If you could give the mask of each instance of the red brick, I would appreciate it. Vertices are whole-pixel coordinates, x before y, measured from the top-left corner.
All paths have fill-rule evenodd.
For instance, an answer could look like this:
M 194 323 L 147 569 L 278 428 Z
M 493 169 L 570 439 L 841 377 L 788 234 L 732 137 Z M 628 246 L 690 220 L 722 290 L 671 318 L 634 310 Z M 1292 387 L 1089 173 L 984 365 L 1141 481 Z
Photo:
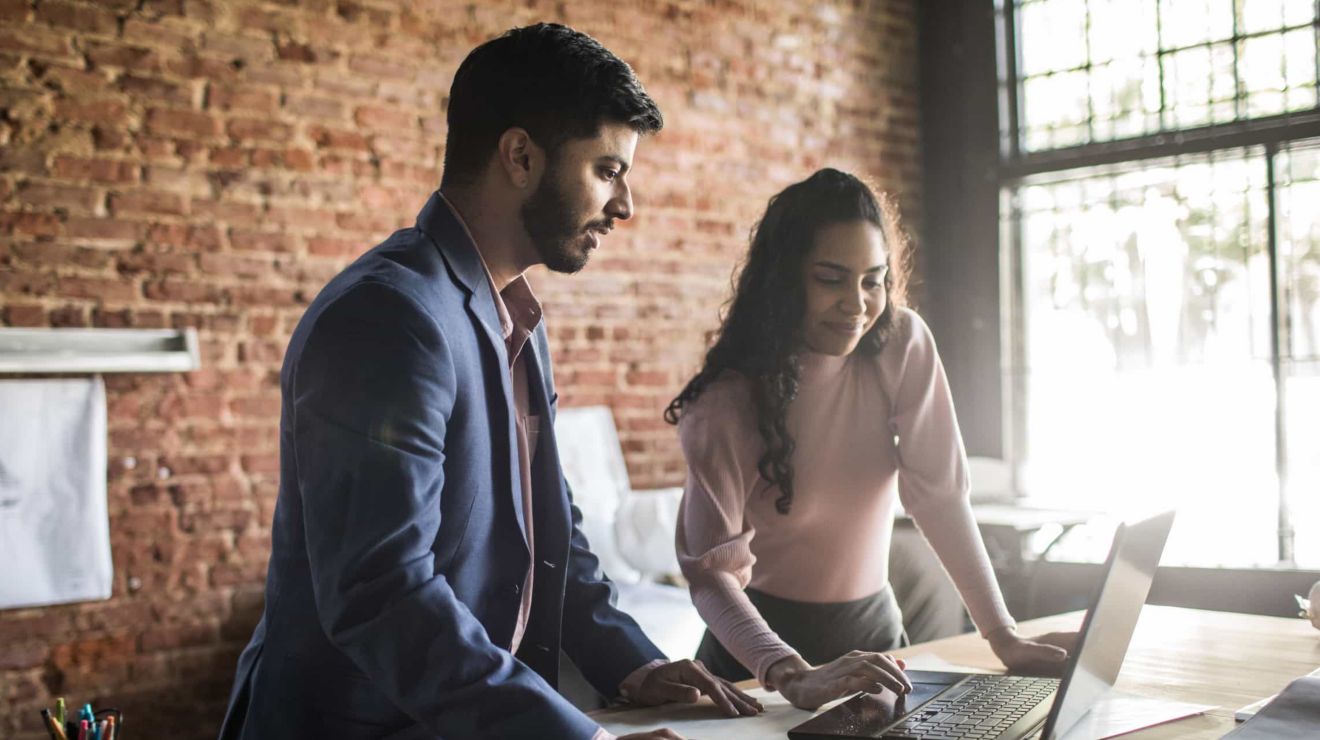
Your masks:
M 356 132 L 319 127 L 309 127 L 309 134 L 319 147 L 330 149 L 344 149 L 362 151 L 368 151 L 370 147 L 367 138 L 363 135 Z
M 97 189 L 85 186 L 27 182 L 20 187 L 17 195 L 18 201 L 24 205 L 41 209 L 69 209 L 75 212 L 88 213 L 97 209 L 104 198 L 103 193 Z
M 358 106 L 354 113 L 354 119 L 360 126 L 370 129 L 379 129 L 383 132 L 390 132 L 411 131 L 418 128 L 418 118 L 415 114 L 402 110 L 373 105 Z
M 138 189 L 138 190 L 110 193 L 109 206 L 111 213 L 117 217 L 121 214 L 130 213 L 164 214 L 181 215 L 188 213 L 188 199 L 181 194 L 167 191 Z
M 149 281 L 143 285 L 143 293 L 146 298 L 153 300 L 190 303 L 215 303 L 220 301 L 222 295 L 221 290 L 214 286 L 183 279 L 168 278 L 160 280 Z
M 277 105 L 278 95 L 274 89 L 261 87 L 217 84 L 210 87 L 207 94 L 207 107 L 223 111 L 241 110 L 268 113 L 273 111 Z
M 0 28 L 0 52 L 11 51 L 49 59 L 74 59 L 70 36 L 62 33 L 29 25 L 21 27 Z
M 12 254 L 19 260 L 50 267 L 72 266 L 103 270 L 111 264 L 111 253 L 106 250 L 83 247 L 57 242 L 43 241 L 41 242 L 15 243 L 11 247 Z
M 29 0 L 0 0 L 0 20 L 17 23 L 28 19 L 31 6 Z
M 148 112 L 146 123 L 148 131 L 154 134 L 192 138 L 206 139 L 218 136 L 221 130 L 219 122 L 213 115 L 200 111 L 173 109 L 152 108 Z
M 50 237 L 60 233 L 60 218 L 54 214 L 44 213 L 9 212 L 0 214 L 0 234 L 9 233 L 17 236 Z
M 48 24 L 73 30 L 104 35 L 115 35 L 118 30 L 118 21 L 112 12 L 92 4 L 67 2 L 63 0 L 44 0 L 37 7 L 37 20 Z
M 197 262 L 196 255 L 188 252 L 173 252 L 168 249 L 152 248 L 140 248 L 120 255 L 117 260 L 117 268 L 122 273 L 142 273 L 150 275 L 175 274 L 188 274 L 195 270 Z
M 231 138 L 239 140 L 268 140 L 283 141 L 289 139 L 291 134 L 291 128 L 286 124 L 266 119 L 247 119 L 239 118 L 230 120 L 226 128 L 227 132 Z
M 302 149 L 288 148 L 282 154 L 282 160 L 286 167 L 293 170 L 302 171 L 311 171 L 315 168 L 316 160 L 315 155 L 308 150 Z
M 279 59 L 299 63 L 315 63 L 321 55 L 314 49 L 310 45 L 289 39 L 283 39 L 277 45 L 276 53 Z
M 269 222 L 289 226 L 299 226 L 314 229 L 321 228 L 335 220 L 335 213 L 326 210 L 310 208 L 282 207 L 272 207 L 267 210 L 266 217 Z
M 307 249 L 309 254 L 317 256 L 340 257 L 347 257 L 359 254 L 366 248 L 360 241 L 319 237 L 307 239 Z
M 60 177 L 77 180 L 88 180 L 104 183 L 134 183 L 140 180 L 140 167 L 134 162 L 122 160 L 99 158 L 90 158 L 67 155 L 59 155 L 54 160 L 53 173 Z
M 73 276 L 61 277 L 58 283 L 59 294 L 64 297 L 89 299 L 102 301 L 127 302 L 139 296 L 136 285 L 128 280 Z
M 283 110 L 287 113 L 301 117 L 307 117 L 323 119 L 341 119 L 345 117 L 346 109 L 344 102 L 334 98 L 295 92 L 290 92 L 285 94 L 282 105 Z
M 87 59 L 95 68 L 106 67 L 131 69 L 137 72 L 155 72 L 160 71 L 162 64 L 160 53 L 154 49 L 117 42 L 90 40 L 83 45 Z
M 245 251 L 289 252 L 295 248 L 294 240 L 290 235 L 280 232 L 261 232 L 241 230 L 232 230 L 229 235 L 230 243 L 234 250 Z
M 34 327 L 46 325 L 46 313 L 44 308 L 39 305 L 27 304 L 16 305 L 12 304 L 5 307 L 4 314 L 4 324 L 13 327 Z

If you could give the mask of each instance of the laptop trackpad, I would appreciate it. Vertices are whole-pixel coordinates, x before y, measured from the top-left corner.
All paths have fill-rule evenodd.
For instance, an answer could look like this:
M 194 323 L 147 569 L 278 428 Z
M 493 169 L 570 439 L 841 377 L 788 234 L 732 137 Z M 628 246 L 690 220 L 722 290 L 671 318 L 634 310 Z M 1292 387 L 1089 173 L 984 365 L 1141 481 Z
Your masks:
M 788 735 L 795 740 L 810 740 L 814 738 L 879 738 L 884 729 L 948 689 L 951 684 L 967 678 L 967 674 L 909 671 L 908 675 L 913 684 L 913 692 L 901 697 L 888 690 L 878 694 L 862 694 L 794 728 Z

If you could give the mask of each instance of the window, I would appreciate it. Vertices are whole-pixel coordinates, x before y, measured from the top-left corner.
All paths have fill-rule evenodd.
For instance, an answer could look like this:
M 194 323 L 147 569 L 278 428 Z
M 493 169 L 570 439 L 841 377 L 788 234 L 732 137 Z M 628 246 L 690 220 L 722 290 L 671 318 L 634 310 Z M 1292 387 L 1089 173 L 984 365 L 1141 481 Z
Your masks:
M 1002 206 L 1010 351 L 1013 449 L 1023 492 L 1053 505 L 1112 509 L 1155 503 L 1179 508 L 1166 562 L 1199 566 L 1320 565 L 1320 120 L 1317 96 L 1320 3 L 1305 0 L 1007 0 L 998 8 L 1007 54 L 1001 54 L 1004 105 Z
M 1036 151 L 1235 121 L 1315 108 L 1317 100 L 1317 9 L 1313 0 L 1022 0 L 1016 5 L 1018 64 L 1024 116 L 1020 134 L 1024 151 Z

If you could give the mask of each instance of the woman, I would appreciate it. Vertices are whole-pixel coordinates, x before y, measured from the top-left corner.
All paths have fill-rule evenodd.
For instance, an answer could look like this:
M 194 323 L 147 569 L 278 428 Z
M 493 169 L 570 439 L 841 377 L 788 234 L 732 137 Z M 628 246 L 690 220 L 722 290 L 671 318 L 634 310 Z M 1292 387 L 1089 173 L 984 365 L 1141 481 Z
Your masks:
M 703 367 L 668 407 L 665 419 L 678 425 L 689 472 L 678 525 L 677 552 L 695 604 L 709 627 L 697 656 L 716 674 L 735 681 L 754 675 L 767 689 L 779 691 L 796 706 L 809 709 L 853 691 L 911 690 L 900 661 L 883 654 L 905 643 L 900 612 L 888 584 L 888 557 L 896 501 L 900 499 L 945 565 L 981 634 L 1008 668 L 1037 671 L 1061 668 L 1071 636 L 1057 633 L 1034 641 L 1019 637 L 1007 611 L 968 503 L 966 461 L 942 365 L 925 322 L 903 305 L 908 252 L 894 209 L 854 176 L 825 168 L 773 197 L 757 229 L 716 343 L 707 354 Z

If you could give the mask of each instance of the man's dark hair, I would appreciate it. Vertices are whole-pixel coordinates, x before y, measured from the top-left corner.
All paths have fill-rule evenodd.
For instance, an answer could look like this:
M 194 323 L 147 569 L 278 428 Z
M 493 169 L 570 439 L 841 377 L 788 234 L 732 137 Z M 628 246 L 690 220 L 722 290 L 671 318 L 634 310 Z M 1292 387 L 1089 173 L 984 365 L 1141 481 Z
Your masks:
M 451 85 L 447 116 L 448 128 L 442 184 L 466 184 L 476 179 L 497 147 L 500 136 L 511 127 L 522 127 L 551 159 L 560 145 L 569 139 L 595 137 L 604 122 L 623 123 L 642 135 L 657 132 L 663 127 L 662 115 L 629 66 L 591 37 L 560 24 L 542 23 L 512 30 L 475 48 L 461 64 Z

